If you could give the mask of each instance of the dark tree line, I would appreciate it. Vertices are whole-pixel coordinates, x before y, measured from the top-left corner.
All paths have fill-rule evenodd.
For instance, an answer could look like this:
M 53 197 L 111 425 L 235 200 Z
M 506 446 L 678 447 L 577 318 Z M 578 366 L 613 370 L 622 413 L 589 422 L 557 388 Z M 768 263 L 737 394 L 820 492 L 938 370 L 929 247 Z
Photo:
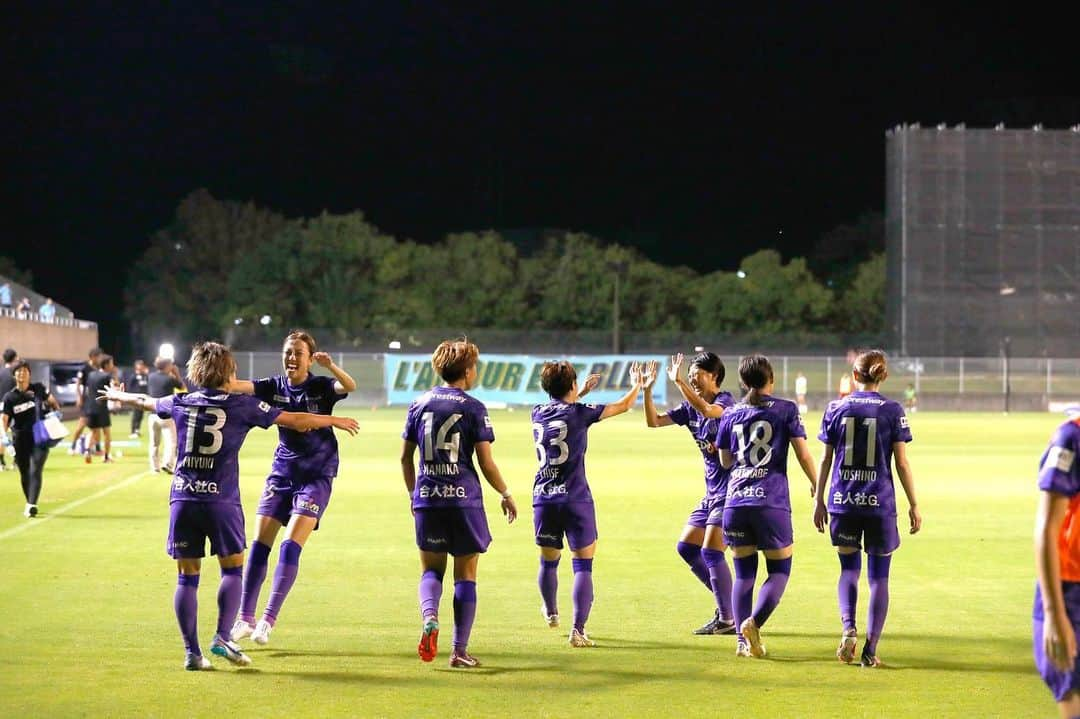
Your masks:
M 495 231 L 452 234 L 432 245 L 399 239 L 380 231 L 359 212 L 294 219 L 252 204 L 218 200 L 200 189 L 181 201 L 172 224 L 155 233 L 130 273 L 125 288 L 125 307 L 137 344 L 164 335 L 187 339 L 225 335 L 238 322 L 251 323 L 268 314 L 276 327 L 335 327 L 343 337 L 366 331 L 454 326 L 550 330 L 605 329 L 611 327 L 613 290 L 618 272 L 622 326 L 626 331 L 705 332 L 767 338 L 774 335 L 879 333 L 883 325 L 885 269 L 880 215 L 867 215 L 824 236 L 810 257 L 784 261 L 778 251 L 761 250 L 743 258 L 737 272 L 718 271 L 702 274 L 688 267 L 670 267 L 653 262 L 633 248 L 612 244 L 579 232 L 550 233 L 526 253 Z

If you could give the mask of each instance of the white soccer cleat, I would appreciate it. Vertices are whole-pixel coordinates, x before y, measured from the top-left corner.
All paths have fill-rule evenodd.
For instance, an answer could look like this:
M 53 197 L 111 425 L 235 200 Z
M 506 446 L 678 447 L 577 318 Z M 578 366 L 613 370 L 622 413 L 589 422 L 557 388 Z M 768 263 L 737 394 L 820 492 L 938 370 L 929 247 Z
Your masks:
M 242 619 L 237 619 L 232 628 L 230 634 L 230 639 L 235 642 L 248 637 L 252 635 L 254 628 L 252 624 Z
M 269 623 L 266 619 L 260 619 L 255 626 L 250 635 L 251 640 L 260 645 L 264 645 L 268 644 L 273 625 Z
M 31 504 L 27 503 L 25 507 L 24 512 L 24 516 L 28 518 L 32 518 L 37 516 L 38 512 L 38 508 L 36 504 Z
M 188 653 L 185 658 L 184 668 L 189 671 L 198 671 L 213 670 L 213 665 L 209 660 L 202 656 Z
M 591 640 L 585 633 L 574 628 L 570 631 L 568 643 L 571 647 L 578 648 L 584 648 L 595 647 L 596 645 L 595 641 Z
M 761 641 L 759 628 L 752 616 L 743 621 L 740 627 L 740 632 L 746 640 L 749 645 L 750 655 L 757 658 L 761 658 L 767 655 L 766 649 Z
M 559 627 L 559 616 L 558 612 L 549 614 L 546 607 L 542 605 L 541 609 L 542 615 L 549 628 L 555 628 Z
M 252 661 L 240 648 L 238 645 L 225 639 L 219 635 L 215 635 L 211 643 L 211 652 L 216 655 L 225 658 L 234 665 L 244 667 L 251 665 Z
M 736 651 L 735 653 L 736 657 L 749 657 L 751 656 L 749 643 L 745 639 L 741 638 L 737 641 Z
M 844 630 L 836 654 L 838 660 L 844 663 L 849 664 L 854 661 L 857 647 L 857 634 L 855 629 Z

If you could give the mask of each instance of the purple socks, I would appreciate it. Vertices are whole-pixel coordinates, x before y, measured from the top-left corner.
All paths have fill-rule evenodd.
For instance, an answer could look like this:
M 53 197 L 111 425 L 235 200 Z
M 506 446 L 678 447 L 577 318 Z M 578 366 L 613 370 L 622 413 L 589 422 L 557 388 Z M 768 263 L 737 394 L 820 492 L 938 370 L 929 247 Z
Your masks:
M 891 556 L 868 555 L 868 575 L 870 591 L 870 602 L 864 653 L 876 656 L 876 648 L 886 620 L 889 602 L 889 575 L 891 563 Z
M 713 592 L 720 618 L 725 621 L 732 621 L 733 617 L 732 608 L 732 596 L 733 582 L 731 573 L 726 563 L 723 551 L 706 548 L 702 548 L 701 557 L 708 571 L 710 586 Z
M 592 575 L 593 559 L 583 559 L 573 558 L 572 562 L 574 577 L 572 597 L 574 609 L 574 628 L 583 633 L 588 618 L 594 598 Z
M 443 574 L 433 569 L 429 569 L 423 572 L 419 584 L 419 600 L 422 618 L 437 617 L 439 612 L 439 607 L 442 591 Z
M 758 556 L 756 552 L 748 556 L 733 558 L 735 573 L 735 579 L 733 584 L 732 601 L 737 629 L 751 615 L 753 602 L 753 592 L 758 566 Z M 740 631 L 737 636 L 742 637 Z
M 557 604 L 558 575 L 557 571 L 559 564 L 559 559 L 551 560 L 541 559 L 538 580 L 538 584 L 547 615 L 558 615 Z
M 470 636 L 476 613 L 477 599 L 476 582 L 467 580 L 455 581 L 453 602 L 454 616 L 453 647 L 456 652 L 465 653 Z
M 706 587 L 711 589 L 710 577 L 708 569 L 705 562 L 702 557 L 702 547 L 698 545 L 685 542 L 679 541 L 676 546 L 678 553 L 687 564 L 692 572 Z
M 858 586 L 862 563 L 860 552 L 854 552 L 846 554 L 838 554 L 841 570 L 838 586 L 838 596 L 841 619 L 844 631 L 856 629 L 856 614 L 858 591 Z
M 217 595 L 218 611 L 217 634 L 226 639 L 230 638 L 231 628 L 236 618 L 240 606 L 242 589 L 242 567 L 222 568 L 221 569 L 221 578 Z
M 756 623 L 760 628 L 764 625 L 778 604 L 786 588 L 790 575 L 792 560 L 790 557 L 785 559 L 766 559 L 767 577 L 760 590 L 753 614 Z
M 174 599 L 174 609 L 187 653 L 202 655 L 197 636 L 197 613 L 198 607 L 197 592 L 200 578 L 198 574 L 191 575 L 179 574 Z
M 273 625 L 289 592 L 294 584 L 298 571 L 299 560 L 303 545 L 287 539 L 282 542 L 267 604 L 262 616 Z
M 240 614 L 240 618 L 250 624 L 254 624 L 257 605 L 260 589 L 265 579 L 268 565 L 268 558 L 271 550 L 270 546 L 253 540 L 243 574 L 243 584 Z

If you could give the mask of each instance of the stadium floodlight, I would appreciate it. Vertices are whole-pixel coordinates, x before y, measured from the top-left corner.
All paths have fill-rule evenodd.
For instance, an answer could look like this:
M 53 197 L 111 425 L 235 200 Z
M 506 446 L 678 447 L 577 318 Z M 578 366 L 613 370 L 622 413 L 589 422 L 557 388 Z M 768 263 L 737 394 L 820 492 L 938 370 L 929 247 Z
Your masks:
M 243 322 L 243 318 L 241 317 L 236 317 L 234 320 L 234 325 L 241 325 Z
M 1002 296 L 1010 296 L 1016 293 L 1016 287 L 1009 285 L 1003 284 L 998 293 Z
M 268 326 L 271 322 L 271 316 L 267 314 L 263 314 L 259 320 L 260 324 L 264 326 Z
M 694 351 L 699 353 L 704 351 L 704 346 L 698 345 L 694 346 Z
M 736 273 L 737 278 L 741 279 L 745 279 L 747 277 L 747 273 L 743 270 L 739 269 Z
M 401 342 L 398 340 L 389 341 L 388 348 L 392 350 L 401 350 Z
M 158 352 L 158 356 L 168 360 L 175 360 L 175 349 L 173 344 L 167 342 L 160 344 Z

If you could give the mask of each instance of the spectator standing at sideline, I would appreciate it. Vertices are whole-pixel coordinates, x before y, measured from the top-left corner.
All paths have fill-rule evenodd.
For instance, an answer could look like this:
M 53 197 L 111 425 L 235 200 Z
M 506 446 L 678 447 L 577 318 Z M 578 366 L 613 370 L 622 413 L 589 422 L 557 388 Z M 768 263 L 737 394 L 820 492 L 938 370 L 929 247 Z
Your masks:
M 55 321 L 56 307 L 51 298 L 46 298 L 45 303 L 40 306 L 38 310 L 38 313 L 40 321 L 46 323 L 52 323 Z
M 122 388 L 126 391 L 138 394 L 147 394 L 149 390 L 149 372 L 145 361 L 140 358 L 135 360 L 133 370 L 125 379 Z M 137 407 L 132 410 L 130 439 L 136 439 L 140 437 L 141 425 L 144 412 L 141 407 Z
M 0 401 L 10 391 L 15 388 L 16 384 L 13 372 L 13 368 L 18 360 L 18 354 L 13 348 L 6 348 L 3 353 L 3 365 L 0 369 Z M 5 452 L 0 447 L 0 471 L 6 471 L 8 468 L 6 461 Z M 0 441 L 7 435 L 0 429 Z
M 104 453 L 103 462 L 108 463 L 113 461 L 110 455 L 111 451 L 111 415 L 106 402 L 99 399 L 107 389 L 114 386 L 114 364 L 113 359 L 110 355 L 104 354 L 100 356 L 98 369 L 91 372 L 86 384 L 88 395 L 84 401 L 92 407 L 86 416 L 87 424 L 91 434 L 91 439 L 84 454 L 86 464 L 90 463 L 95 449 L 102 433 L 104 437 Z
M 10 310 L 12 306 L 11 283 L 5 282 L 0 287 L 0 308 L 6 310 Z
M 24 296 L 20 301 L 16 311 L 19 319 L 28 320 L 30 317 L 33 311 L 29 298 Z
M 150 440 L 148 452 L 151 471 L 158 472 L 165 469 L 169 474 L 173 474 L 176 455 L 176 429 L 174 421 L 171 416 L 163 418 L 152 411 L 148 420 L 150 435 Z M 148 375 L 148 395 L 153 399 L 159 399 L 184 390 L 185 386 L 176 365 L 171 359 L 156 357 L 155 362 L 155 371 Z
M 808 380 L 803 372 L 799 370 L 795 382 L 795 387 L 796 399 L 799 411 L 801 415 L 805 415 L 808 410 L 808 405 L 806 400 L 806 396 L 808 387 Z
M 72 455 L 83 452 L 77 448 L 79 438 L 87 426 L 87 413 L 92 411 L 96 398 L 86 402 L 87 382 L 91 373 L 96 370 L 99 359 L 103 352 L 100 347 L 92 347 L 88 353 L 88 360 L 79 371 L 76 377 L 76 405 L 80 412 L 80 416 L 73 433 L 68 453 Z

